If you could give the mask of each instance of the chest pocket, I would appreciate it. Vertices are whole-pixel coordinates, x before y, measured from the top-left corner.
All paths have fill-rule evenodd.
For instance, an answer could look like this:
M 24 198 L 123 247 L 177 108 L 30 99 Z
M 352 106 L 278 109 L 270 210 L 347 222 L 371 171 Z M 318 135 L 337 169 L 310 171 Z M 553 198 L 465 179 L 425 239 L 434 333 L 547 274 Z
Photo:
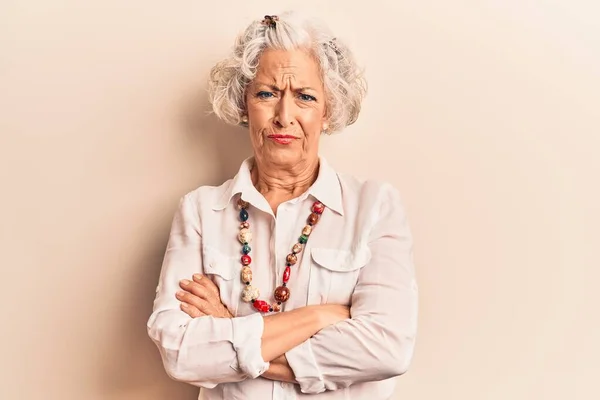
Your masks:
M 203 262 L 204 274 L 212 280 L 218 287 L 222 303 L 226 305 L 235 317 L 239 305 L 241 286 L 241 279 L 240 277 L 241 265 L 238 257 L 225 254 L 215 247 L 206 244 L 203 248 Z
M 356 285 L 361 268 L 365 266 L 369 261 L 372 256 L 368 247 L 364 247 L 352 251 L 339 249 L 325 248 L 312 248 L 310 252 L 311 256 L 311 268 L 308 289 L 308 304 L 323 304 L 327 303 L 349 305 L 353 291 Z

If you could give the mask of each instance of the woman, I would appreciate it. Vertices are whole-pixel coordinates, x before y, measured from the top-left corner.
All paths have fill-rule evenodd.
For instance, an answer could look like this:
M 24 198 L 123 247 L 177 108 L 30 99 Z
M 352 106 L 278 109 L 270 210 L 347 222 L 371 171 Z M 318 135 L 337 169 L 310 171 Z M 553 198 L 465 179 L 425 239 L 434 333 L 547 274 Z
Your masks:
M 290 13 L 280 16 L 268 16 L 251 24 L 237 40 L 231 57 L 215 66 L 210 75 L 210 96 L 215 114 L 226 122 L 247 126 L 255 156 L 244 161 L 237 175 L 218 187 L 201 187 L 183 196 L 173 222 L 148 331 L 160 351 L 167 373 L 174 379 L 202 387 L 201 399 L 272 399 L 389 399 L 393 394 L 395 377 L 406 371 L 413 355 L 417 322 L 417 287 L 414 275 L 411 234 L 397 191 L 387 184 L 359 180 L 334 171 L 318 153 L 320 134 L 339 131 L 356 120 L 364 93 L 364 81 L 348 49 L 321 26 Z

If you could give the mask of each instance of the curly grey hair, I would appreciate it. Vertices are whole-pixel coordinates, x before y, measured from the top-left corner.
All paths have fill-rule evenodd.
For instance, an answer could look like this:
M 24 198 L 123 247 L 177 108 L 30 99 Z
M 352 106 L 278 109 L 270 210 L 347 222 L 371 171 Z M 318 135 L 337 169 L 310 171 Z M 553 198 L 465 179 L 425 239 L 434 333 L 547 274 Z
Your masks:
M 244 32 L 237 37 L 231 55 L 218 63 L 211 69 L 208 88 L 209 97 L 214 113 L 228 124 L 241 125 L 243 116 L 246 112 L 245 97 L 246 86 L 255 78 L 260 56 L 265 49 L 278 49 L 289 50 L 302 48 L 310 50 L 319 64 L 326 95 L 326 117 L 329 123 L 328 133 L 339 131 L 357 120 L 366 91 L 366 83 L 362 70 L 358 67 L 350 50 L 342 42 L 335 38 L 326 27 L 314 19 L 304 18 L 293 12 L 287 12 L 278 16 L 276 22 L 265 23 L 258 20 L 250 24 Z

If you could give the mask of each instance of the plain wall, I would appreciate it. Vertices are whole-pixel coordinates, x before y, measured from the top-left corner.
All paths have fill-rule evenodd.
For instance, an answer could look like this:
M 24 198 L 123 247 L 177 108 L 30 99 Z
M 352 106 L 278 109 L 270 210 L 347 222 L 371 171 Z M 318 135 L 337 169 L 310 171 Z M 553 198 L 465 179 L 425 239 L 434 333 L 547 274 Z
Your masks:
M 209 68 L 229 51 L 235 35 L 252 20 L 288 9 L 301 10 L 325 20 L 352 47 L 366 70 L 370 91 L 358 122 L 340 135 L 322 138 L 322 152 L 339 171 L 390 181 L 402 192 L 413 231 L 420 296 L 419 334 L 413 365 L 398 381 L 397 399 L 526 400 L 599 399 L 599 313 L 600 139 L 600 8 L 597 1 L 328 1 L 188 1 L 2 1 L 0 8 L 0 149 L 1 202 L 0 399 L 115 400 L 196 399 L 197 389 L 170 380 L 163 371 L 158 352 L 147 336 L 146 328 L 171 221 L 179 197 L 200 185 L 217 184 L 232 176 L 251 150 L 244 129 L 228 127 L 207 114 L 206 80 Z

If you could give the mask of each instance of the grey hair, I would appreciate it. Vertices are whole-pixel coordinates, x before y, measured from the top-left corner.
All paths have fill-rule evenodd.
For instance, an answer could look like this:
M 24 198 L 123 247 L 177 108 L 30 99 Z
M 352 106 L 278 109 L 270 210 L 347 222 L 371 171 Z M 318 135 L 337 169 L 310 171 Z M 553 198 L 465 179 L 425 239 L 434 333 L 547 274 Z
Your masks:
M 236 39 L 232 52 L 229 57 L 219 62 L 211 69 L 208 87 L 209 97 L 214 113 L 221 119 L 229 124 L 238 125 L 242 124 L 242 117 L 246 112 L 245 95 L 246 87 L 256 76 L 260 56 L 265 49 L 281 49 L 285 50 L 304 49 L 311 51 L 319 65 L 326 96 L 326 115 L 329 125 L 328 133 L 339 131 L 357 120 L 367 88 L 363 73 L 356 63 L 350 50 L 321 23 L 314 19 L 305 18 L 293 12 L 287 12 L 278 16 L 275 24 L 264 24 L 259 20 L 253 22 Z

